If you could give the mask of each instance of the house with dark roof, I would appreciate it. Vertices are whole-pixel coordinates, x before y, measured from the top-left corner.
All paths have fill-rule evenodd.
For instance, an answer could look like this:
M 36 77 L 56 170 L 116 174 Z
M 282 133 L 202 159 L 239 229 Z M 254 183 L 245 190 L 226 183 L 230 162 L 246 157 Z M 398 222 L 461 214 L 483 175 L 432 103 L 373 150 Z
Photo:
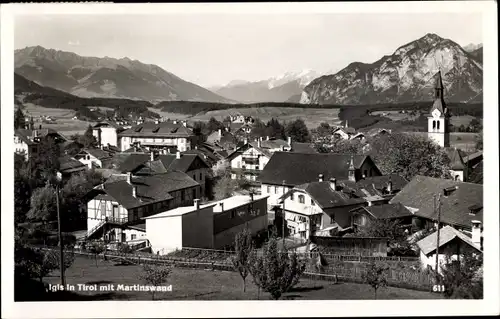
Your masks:
M 388 202 L 389 196 L 393 195 L 392 186 L 390 179 L 387 185 L 378 187 L 373 183 L 365 183 L 350 181 L 337 181 L 334 177 L 328 181 L 324 180 L 324 176 L 320 174 L 317 181 L 297 185 L 278 199 L 280 205 L 273 208 L 276 212 L 284 210 L 288 230 L 291 235 L 306 239 L 310 236 L 332 236 L 341 231 L 345 233 L 352 225 L 352 212 L 359 207 L 381 205 Z M 270 189 L 265 192 L 269 193 Z
M 137 230 L 131 231 L 129 226 L 145 223 L 142 218 L 163 212 L 178 207 L 192 205 L 194 199 L 201 197 L 201 186 L 185 173 L 177 171 L 171 171 L 161 174 L 142 176 L 134 176 L 131 172 L 118 178 L 106 182 L 96 187 L 88 194 L 87 211 L 88 215 L 87 226 L 87 238 L 104 238 L 111 241 L 125 242 L 131 240 L 133 234 L 137 234 Z
M 378 176 L 382 175 L 380 171 L 371 158 L 365 155 L 348 155 L 328 153 L 326 154 L 321 153 L 314 154 L 287 152 L 274 152 L 271 157 L 260 174 L 258 179 L 261 183 L 261 193 L 269 195 L 269 204 L 277 204 L 277 199 L 287 191 L 298 185 L 310 182 L 317 181 L 319 175 L 323 175 L 325 180 L 332 178 L 340 181 L 349 180 L 356 182 L 364 178 Z
M 173 154 L 177 151 L 183 152 L 192 148 L 196 139 L 196 137 L 191 129 L 187 125 L 187 123 L 175 120 L 162 122 L 157 121 L 153 122 L 145 122 L 125 130 L 118 134 L 119 141 L 122 151 L 128 149 L 134 145 L 138 144 L 145 147 L 149 150 L 160 151 L 169 149 Z
M 63 178 L 69 178 L 74 174 L 78 174 L 87 170 L 88 167 L 84 164 L 72 157 L 67 155 L 64 156 L 60 157 L 59 158 L 59 171 L 62 175 Z
M 353 128 L 348 126 L 348 122 L 346 119 L 345 125 L 344 127 L 338 126 L 340 127 L 335 128 L 332 133 L 334 138 L 340 139 L 349 140 L 356 134 L 356 130 Z
M 224 159 L 227 154 L 227 153 L 220 155 L 215 151 L 209 147 L 205 145 L 198 145 L 193 149 L 189 150 L 182 153 L 180 154 L 195 154 L 199 156 L 207 162 L 207 164 L 211 167 L 212 167 L 219 161 Z
M 79 160 L 82 163 L 86 165 L 89 169 L 96 168 L 103 168 L 107 161 L 110 161 L 114 153 L 104 149 L 103 145 L 101 143 L 101 148 L 90 148 L 82 149 L 76 156 L 75 154 L 75 159 Z
M 113 121 L 102 121 L 97 123 L 92 127 L 93 135 L 96 139 L 99 146 L 104 145 L 110 145 L 116 147 L 120 147 L 119 143 L 118 134 L 125 130 L 123 126 Z
M 415 176 L 403 189 L 390 200 L 391 204 L 400 203 L 423 221 L 427 223 L 434 224 L 438 217 L 438 197 L 440 201 L 440 214 L 441 224 L 448 225 L 460 230 L 471 232 L 474 221 L 483 222 L 483 186 L 478 184 L 456 181 L 449 179 L 443 179 L 421 176 Z
M 352 226 L 354 230 L 357 229 L 368 226 L 373 220 L 399 220 L 402 225 L 412 225 L 412 221 L 414 216 L 412 212 L 403 205 L 399 203 L 394 204 L 388 204 L 358 207 L 352 210 L 351 209 L 352 219 Z
M 50 128 L 40 128 L 38 129 L 16 129 L 14 132 L 14 152 L 20 154 L 24 154 L 27 160 L 33 154 L 38 152 L 38 145 L 41 139 L 48 137 L 53 138 L 56 143 L 63 143 L 67 141 L 67 138 L 60 133 Z
M 437 249 L 439 246 L 438 267 L 438 272 L 441 272 L 441 266 L 446 263 L 447 256 L 451 258 L 451 260 L 456 260 L 465 252 L 469 252 L 475 254 L 482 254 L 482 237 L 479 227 L 474 228 L 471 236 L 450 226 L 446 226 L 439 229 L 439 244 L 438 241 L 437 231 L 424 238 L 417 242 L 420 252 L 420 260 L 424 269 L 429 268 L 435 270 Z
M 217 145 L 224 149 L 229 150 L 233 150 L 238 144 L 238 138 L 232 133 L 228 131 L 230 130 L 224 130 L 220 129 L 217 131 L 215 131 L 208 135 L 206 141 L 207 143 Z
M 244 145 L 235 150 L 227 156 L 226 161 L 230 163 L 232 179 L 237 179 L 243 177 L 252 182 L 256 181 L 259 174 L 265 167 L 271 157 L 272 153 L 268 150 L 263 148 L 260 140 L 253 142 L 245 141 Z

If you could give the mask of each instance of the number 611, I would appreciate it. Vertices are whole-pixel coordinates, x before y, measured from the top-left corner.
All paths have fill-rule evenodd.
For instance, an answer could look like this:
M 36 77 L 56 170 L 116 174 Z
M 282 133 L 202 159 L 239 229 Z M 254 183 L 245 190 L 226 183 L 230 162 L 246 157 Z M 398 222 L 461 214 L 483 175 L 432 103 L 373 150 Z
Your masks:
M 445 290 L 445 286 L 443 285 L 433 285 L 433 292 L 444 292 Z

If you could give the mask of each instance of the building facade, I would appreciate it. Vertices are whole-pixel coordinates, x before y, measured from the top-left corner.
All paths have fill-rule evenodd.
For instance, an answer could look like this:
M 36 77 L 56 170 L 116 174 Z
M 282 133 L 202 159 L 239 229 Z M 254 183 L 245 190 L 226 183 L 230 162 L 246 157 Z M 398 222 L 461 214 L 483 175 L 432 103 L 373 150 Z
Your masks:
M 449 147 L 450 143 L 449 124 L 449 115 L 448 110 L 445 103 L 443 94 L 444 88 L 441 76 L 440 70 L 437 75 L 437 79 L 435 87 L 435 99 L 430 111 L 430 115 L 428 118 L 428 138 L 433 141 L 438 145 L 442 147 Z

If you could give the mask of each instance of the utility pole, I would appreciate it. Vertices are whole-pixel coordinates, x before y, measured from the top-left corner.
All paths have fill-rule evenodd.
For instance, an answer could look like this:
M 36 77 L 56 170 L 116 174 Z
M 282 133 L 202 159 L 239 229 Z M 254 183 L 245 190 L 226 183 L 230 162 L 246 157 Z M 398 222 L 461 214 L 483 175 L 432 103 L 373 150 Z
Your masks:
M 283 250 L 285 247 L 285 203 L 286 199 L 284 195 L 285 195 L 285 181 L 284 179 L 282 183 L 283 187 L 283 201 L 282 218 L 282 232 Z
M 60 248 L 60 274 L 61 284 L 64 288 L 65 286 L 64 269 L 64 249 L 61 225 L 60 209 L 59 204 L 59 196 L 60 188 L 59 184 L 61 181 L 61 176 L 59 172 L 57 172 L 56 193 L 56 203 L 57 211 L 58 229 L 58 233 Z
M 436 273 L 436 279 L 439 280 L 439 273 L 438 269 L 439 263 L 439 249 L 440 233 L 440 229 L 441 209 L 441 194 L 438 194 L 437 211 L 437 234 L 436 253 L 436 259 L 435 263 L 436 263 L 435 267 Z M 435 195 L 434 197 L 434 203 L 435 201 Z

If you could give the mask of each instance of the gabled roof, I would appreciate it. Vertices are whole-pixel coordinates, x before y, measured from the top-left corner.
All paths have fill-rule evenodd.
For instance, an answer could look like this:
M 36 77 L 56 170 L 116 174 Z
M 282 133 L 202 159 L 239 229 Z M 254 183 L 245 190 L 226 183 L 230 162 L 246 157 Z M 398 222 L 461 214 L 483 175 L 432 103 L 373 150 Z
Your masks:
M 119 161 L 117 170 L 118 169 L 121 173 L 133 172 L 148 161 L 150 160 L 150 155 L 145 153 L 129 153 L 126 155 L 124 154 L 117 156 L 115 154 L 116 158 L 125 158 L 121 161 Z
M 181 172 L 173 171 L 163 174 L 152 175 L 146 176 L 132 176 L 132 185 L 128 184 L 125 176 L 124 180 L 116 180 L 111 182 L 107 182 L 99 186 L 96 190 L 109 195 L 113 198 L 121 205 L 127 209 L 133 208 L 160 201 L 168 200 L 174 198 L 168 193 L 179 190 L 199 186 L 199 184 L 186 174 Z M 137 186 L 137 197 L 132 196 L 133 186 Z
M 22 141 L 29 145 L 33 145 L 37 143 L 35 142 L 34 142 L 32 138 L 34 134 L 34 131 L 36 131 L 38 135 L 39 139 L 47 136 L 51 136 L 59 138 L 63 141 L 67 141 L 68 140 L 64 135 L 53 129 L 49 128 L 43 128 L 41 129 L 30 130 L 28 129 L 16 129 L 15 131 L 15 135 L 19 137 Z
M 318 153 L 317 151 L 311 143 L 304 143 L 292 142 L 292 147 L 291 152 L 302 153 Z
M 457 149 L 455 147 L 455 149 L 451 151 L 449 155 L 450 161 L 450 168 L 453 170 L 463 170 L 465 169 L 465 165 L 462 157 Z
M 125 130 L 118 135 L 121 136 L 137 136 L 146 137 L 144 136 L 153 137 L 190 137 L 195 135 L 189 128 L 185 127 L 182 123 L 178 122 L 174 123 L 173 121 L 167 121 L 165 122 L 161 122 L 157 124 L 153 122 L 147 122 L 137 125 Z
M 266 149 L 279 149 L 282 147 L 290 147 L 290 146 L 287 141 L 280 139 L 268 139 L 270 140 L 265 139 L 261 141 L 261 148 Z
M 351 198 L 348 194 L 341 191 L 334 191 L 330 186 L 330 182 L 312 182 L 296 186 L 295 189 L 303 190 L 308 193 L 315 202 L 323 209 L 335 207 L 342 206 L 352 205 L 365 202 L 364 198 Z
M 258 147 L 258 143 L 256 142 L 250 142 L 248 143 L 243 145 L 239 147 L 235 150 L 229 154 L 228 154 L 226 158 L 227 160 L 231 160 L 235 157 L 241 154 L 250 148 L 253 148 L 263 155 L 267 157 L 271 157 L 272 153 L 267 150 L 261 147 Z
M 342 131 L 347 134 L 353 134 L 355 133 L 355 129 L 351 127 L 346 127 L 348 128 L 342 127 L 337 127 L 339 128 L 334 129 L 332 133 L 334 134 L 339 131 Z
M 298 185 L 318 180 L 318 175 L 323 173 L 325 180 L 333 177 L 339 180 L 348 179 L 348 169 L 352 155 L 332 154 L 315 154 L 288 152 L 275 152 L 270 159 L 259 176 L 259 180 L 264 184 L 268 184 L 281 185 L 285 180 L 285 185 Z M 353 155 L 355 169 L 359 169 L 362 164 L 370 156 L 360 155 Z
M 483 185 L 457 181 L 449 179 L 443 179 L 421 176 L 415 176 L 395 197 L 390 200 L 390 203 L 400 203 L 408 207 L 417 209 L 414 215 L 430 219 L 436 219 L 437 215 L 434 209 L 433 196 L 441 194 L 441 221 L 446 224 L 454 225 L 466 228 L 470 228 L 472 219 L 482 221 L 482 209 L 473 216 L 469 214 L 471 205 L 483 205 Z M 452 191 L 444 197 L 444 189 L 449 189 Z
M 481 161 L 483 157 L 483 151 L 478 151 L 474 153 L 467 156 L 463 157 L 463 161 L 468 164 L 469 164 L 469 162 L 473 163 Z
M 360 195 L 363 194 L 362 190 L 364 189 L 370 192 L 373 192 L 379 195 L 386 195 L 387 188 L 389 181 L 392 183 L 392 193 L 395 193 L 401 190 L 408 182 L 405 178 L 397 174 L 390 174 L 388 175 L 376 176 L 368 177 L 361 179 L 356 182 L 345 180 L 339 181 L 339 185 L 342 185 L 351 189 L 355 191 L 358 196 L 362 196 Z
M 179 159 L 177 159 L 176 154 L 158 155 L 157 159 L 161 161 L 166 169 L 170 171 L 173 170 L 184 172 L 187 172 L 196 159 L 199 159 L 207 168 L 211 167 L 197 154 L 190 154 L 182 153 Z
M 187 150 L 181 154 L 195 154 L 203 158 L 206 156 L 208 161 L 215 162 L 216 162 L 220 159 L 214 154 L 216 153 L 206 147 L 199 147 L 196 149 Z
M 392 219 L 405 217 L 414 215 L 403 205 L 399 203 L 395 204 L 387 204 L 370 206 L 358 208 L 358 210 L 363 210 L 374 217 L 378 219 Z
M 112 127 L 117 129 L 121 129 L 122 127 L 116 123 L 112 121 L 106 120 L 105 121 L 101 121 L 95 124 L 92 128 L 95 129 L 102 127 Z
M 455 239 L 457 239 L 465 243 L 479 251 L 482 251 L 472 242 L 471 238 L 462 232 L 450 226 L 445 226 L 439 230 L 440 237 L 439 240 L 439 247 L 443 246 Z M 417 244 L 421 251 L 426 255 L 427 255 L 435 251 L 437 246 L 437 231 L 433 233 L 417 242 Z
M 66 156 L 59 157 L 59 165 L 60 163 L 59 171 L 64 174 L 67 174 L 76 172 L 86 170 L 87 166 L 79 161 L 70 156 Z

